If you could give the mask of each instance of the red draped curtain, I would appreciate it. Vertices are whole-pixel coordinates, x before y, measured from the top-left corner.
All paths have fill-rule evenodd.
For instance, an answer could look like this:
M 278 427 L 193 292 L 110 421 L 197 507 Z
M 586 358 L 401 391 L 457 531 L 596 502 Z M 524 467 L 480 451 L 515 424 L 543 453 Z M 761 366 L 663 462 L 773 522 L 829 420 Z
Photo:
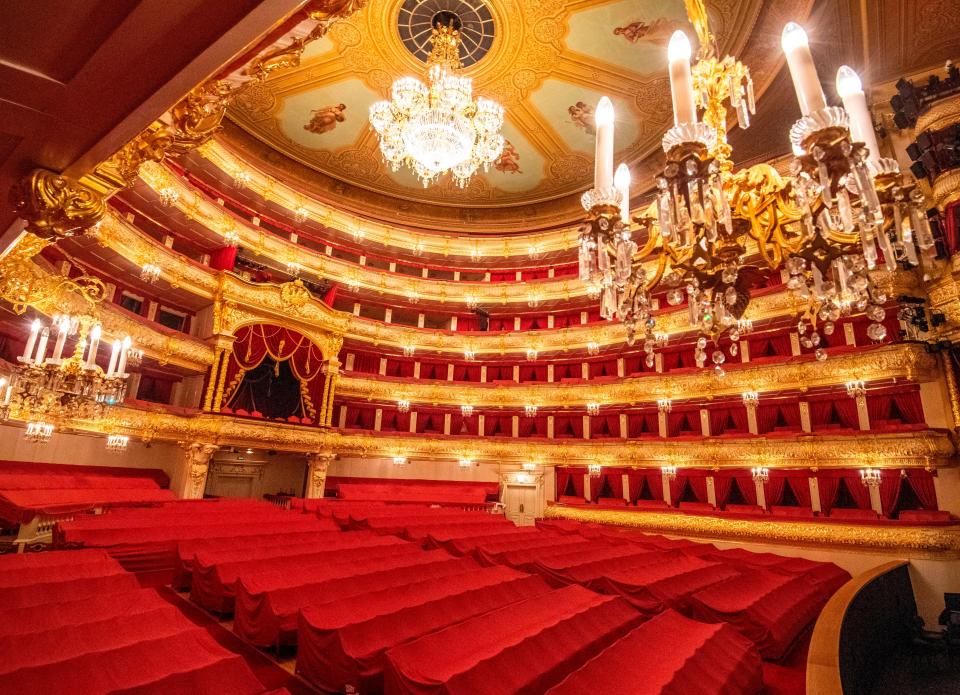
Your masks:
M 722 509 L 728 501 L 734 480 L 733 476 L 729 475 L 715 475 L 713 477 L 716 506 Z
M 556 498 L 558 499 L 564 495 L 571 476 L 570 469 L 565 467 L 558 467 L 555 469 L 556 473 Z
M 904 479 L 899 470 L 882 470 L 879 489 L 882 514 L 886 517 L 892 517 L 897 507 L 901 489 Z
M 305 336 L 293 330 L 269 324 L 256 324 L 238 329 L 230 358 L 227 363 L 227 368 L 223 404 L 229 406 L 231 400 L 246 373 L 258 367 L 268 357 L 277 362 L 286 361 L 293 375 L 301 383 L 301 398 L 303 409 L 314 420 L 317 416 L 316 405 L 322 402 L 324 381 L 321 377 L 324 357 L 320 349 Z
M 644 470 L 634 470 L 628 471 L 629 493 L 631 503 L 640 498 L 643 484 L 645 482 L 652 498 L 656 500 L 663 500 L 662 475 L 660 469 L 648 469 Z
M 801 507 L 811 507 L 811 500 L 809 484 L 809 476 L 805 474 L 803 475 L 788 475 L 787 481 L 794 496 Z
M 575 491 L 578 497 L 584 497 L 584 476 L 587 472 L 586 467 L 570 467 L 569 470 Z
M 756 486 L 751 474 L 737 474 L 733 479 L 741 495 L 746 503 L 752 505 L 756 505 L 757 501 Z
M 821 512 L 824 515 L 828 515 L 836 503 L 839 495 L 840 483 L 840 477 L 829 475 L 828 476 L 818 475 L 817 479 Z
M 863 484 L 858 470 L 847 470 L 842 473 L 843 480 L 858 509 L 870 509 L 871 507 L 869 490 L 867 486 Z
M 692 473 L 686 477 L 697 502 L 704 503 L 708 502 L 708 497 L 706 476 L 705 476 Z
M 908 483 L 920 502 L 923 509 L 928 510 L 937 510 L 938 506 L 935 485 L 932 473 L 927 471 L 915 470 L 910 470 L 906 479 Z
M 628 437 L 633 438 L 648 436 L 655 437 L 659 435 L 659 421 L 657 412 L 650 412 L 646 413 L 632 413 L 628 414 Z
M 600 490 L 603 490 L 605 483 L 609 483 L 612 498 L 617 499 L 623 499 L 623 488 L 622 475 L 624 471 L 619 468 L 613 468 L 607 469 L 605 468 L 598 480 L 597 487 L 597 496 Z
M 767 507 L 779 505 L 783 499 L 783 494 L 786 482 L 786 477 L 774 471 L 771 471 L 768 479 L 764 485 L 764 495 Z

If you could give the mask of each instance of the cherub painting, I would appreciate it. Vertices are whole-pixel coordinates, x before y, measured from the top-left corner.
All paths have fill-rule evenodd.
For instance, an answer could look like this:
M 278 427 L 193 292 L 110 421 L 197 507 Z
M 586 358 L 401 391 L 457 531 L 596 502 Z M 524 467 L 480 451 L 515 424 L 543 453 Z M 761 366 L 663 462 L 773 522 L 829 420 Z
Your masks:
M 520 154 L 510 142 L 505 142 L 500 156 L 493 162 L 494 169 L 500 172 L 513 174 L 522 172 L 519 164 Z
M 671 36 L 676 30 L 684 28 L 684 24 L 676 20 L 660 17 L 649 23 L 642 21 L 635 21 L 625 26 L 614 28 L 613 32 L 614 36 L 622 36 L 631 43 L 637 43 L 642 40 L 648 41 L 659 45 L 666 46 Z
M 325 107 L 312 111 L 312 116 L 310 122 L 304 126 L 304 129 L 316 134 L 322 134 L 333 130 L 338 124 L 345 121 L 345 115 L 344 113 L 347 108 L 345 104 L 339 104 Z
M 582 129 L 589 135 L 595 135 L 595 124 L 593 116 L 593 107 L 588 105 L 582 101 L 578 101 L 577 103 L 568 107 L 568 112 L 574 125 Z

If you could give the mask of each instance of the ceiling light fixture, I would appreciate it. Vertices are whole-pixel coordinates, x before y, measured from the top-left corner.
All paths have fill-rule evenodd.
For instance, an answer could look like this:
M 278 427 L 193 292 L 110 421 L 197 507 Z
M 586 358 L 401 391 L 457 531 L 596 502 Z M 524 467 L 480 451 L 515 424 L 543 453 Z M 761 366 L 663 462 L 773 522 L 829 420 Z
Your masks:
M 413 77 L 402 77 L 392 84 L 391 101 L 378 101 L 371 106 L 369 116 L 371 124 L 379 136 L 381 153 L 396 172 L 402 165 L 407 165 L 426 187 L 448 171 L 458 185 L 463 188 L 480 167 L 487 169 L 501 154 L 505 142 L 500 132 L 503 124 L 504 110 L 495 102 L 481 97 L 474 100 L 472 79 L 459 74 L 461 67 L 459 52 L 460 34 L 452 22 L 449 26 L 438 21 L 432 29 L 432 48 L 427 61 L 427 85 Z

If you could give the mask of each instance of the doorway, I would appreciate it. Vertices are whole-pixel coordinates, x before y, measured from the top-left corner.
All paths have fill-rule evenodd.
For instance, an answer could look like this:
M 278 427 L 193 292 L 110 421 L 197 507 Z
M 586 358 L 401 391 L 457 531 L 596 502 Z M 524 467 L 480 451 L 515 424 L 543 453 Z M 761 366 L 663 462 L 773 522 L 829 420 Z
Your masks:
M 535 524 L 535 520 L 540 514 L 540 502 L 539 487 L 534 484 L 515 484 L 511 483 L 506 486 L 504 498 L 506 518 L 512 521 L 518 526 L 531 526 Z

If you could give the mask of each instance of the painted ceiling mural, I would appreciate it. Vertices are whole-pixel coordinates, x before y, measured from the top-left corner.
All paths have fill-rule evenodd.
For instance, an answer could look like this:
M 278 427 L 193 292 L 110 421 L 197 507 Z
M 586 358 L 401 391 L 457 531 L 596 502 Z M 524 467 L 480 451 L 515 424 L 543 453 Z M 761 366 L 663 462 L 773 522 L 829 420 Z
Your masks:
M 475 208 L 548 205 L 552 201 L 577 195 L 590 186 L 593 169 L 593 107 L 604 93 L 612 98 L 617 112 L 617 160 L 630 162 L 636 177 L 651 174 L 658 161 L 660 136 L 672 124 L 665 44 L 676 28 L 688 28 L 683 0 L 370 0 L 362 10 L 333 26 L 327 37 L 308 46 L 299 67 L 283 71 L 243 95 L 228 113 L 232 121 L 256 139 L 321 175 L 380 196 L 391 196 L 413 204 Z M 467 188 L 459 189 L 448 177 L 426 189 L 405 169 L 395 172 L 381 160 L 377 137 L 366 119 L 370 103 L 388 97 L 393 80 L 405 75 L 423 76 L 422 43 L 410 38 L 409 13 L 458 9 L 474 8 L 464 22 L 475 22 L 476 45 L 464 48 L 472 62 L 463 72 L 474 79 L 474 94 L 498 100 L 507 110 L 503 134 L 508 146 L 489 171 L 474 176 Z M 723 51 L 743 56 L 768 5 L 789 11 L 806 12 L 806 0 L 718 0 L 708 3 L 713 28 Z M 761 90 L 777 62 L 767 59 L 765 64 L 750 64 Z

